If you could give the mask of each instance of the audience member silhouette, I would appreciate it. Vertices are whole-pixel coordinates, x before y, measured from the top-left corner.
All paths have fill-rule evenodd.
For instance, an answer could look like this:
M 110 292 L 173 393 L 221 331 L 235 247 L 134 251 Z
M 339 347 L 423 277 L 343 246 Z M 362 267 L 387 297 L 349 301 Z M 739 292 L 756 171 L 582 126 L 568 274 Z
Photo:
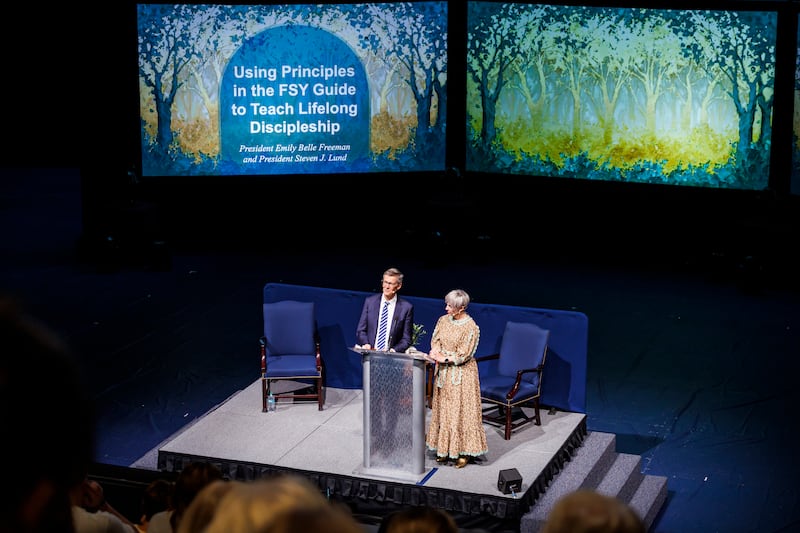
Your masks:
M 414 506 L 395 511 L 385 516 L 380 523 L 377 533 L 458 533 L 459 529 L 453 517 L 445 510 L 428 506 Z
M 215 480 L 203 488 L 194 498 L 184 514 L 176 533 L 196 533 L 204 530 L 211 520 L 221 499 L 240 481 Z
M 93 457 L 94 414 L 81 367 L 62 337 L 28 311 L 21 302 L 10 296 L 0 294 L 0 345 L 2 352 L 0 359 L 0 426 L 6 434 L 0 441 L 0 454 L 5 458 L 4 478 L 13 482 L 13 488 L 0 499 L 0 532 L 31 533 L 59 531 L 72 533 L 71 490 L 82 482 Z
M 159 478 L 150 482 L 144 490 L 141 499 L 141 515 L 138 524 L 136 524 L 137 530 L 141 533 L 148 531 L 149 523 L 155 513 L 168 510 L 173 488 L 173 482 L 163 478 Z
M 305 533 L 323 531 L 327 533 L 364 533 L 363 528 L 348 511 L 326 499 L 318 489 L 305 478 L 288 474 L 283 474 L 247 482 L 237 483 L 228 490 L 219 501 L 213 516 L 203 533 Z M 189 529 L 181 529 L 178 533 L 188 533 Z
M 541 533 L 646 533 L 646 528 L 643 521 L 629 505 L 619 499 L 586 489 L 581 489 L 562 496 L 556 503 L 550 512 L 542 529 Z
M 179 472 L 173 488 L 170 509 L 155 514 L 151 519 L 148 529 L 148 533 L 171 533 L 177 531 L 183 516 L 192 501 L 203 488 L 214 481 L 224 479 L 222 471 L 212 463 L 205 461 L 196 461 L 190 463 Z
M 117 510 L 106 500 L 102 486 L 97 481 L 86 478 L 82 483 L 74 487 L 71 492 L 72 512 L 73 523 L 76 533 L 136 533 L 136 527 L 130 520 Z

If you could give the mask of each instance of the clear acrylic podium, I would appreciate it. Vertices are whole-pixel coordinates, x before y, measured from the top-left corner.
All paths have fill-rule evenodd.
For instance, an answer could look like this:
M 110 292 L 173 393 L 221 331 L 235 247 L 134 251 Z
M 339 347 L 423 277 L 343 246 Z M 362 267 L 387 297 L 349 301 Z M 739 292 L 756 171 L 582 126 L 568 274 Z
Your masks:
M 363 464 L 359 473 L 381 477 L 417 481 L 425 474 L 426 354 L 422 352 L 402 353 L 350 348 L 362 356 L 363 388 Z

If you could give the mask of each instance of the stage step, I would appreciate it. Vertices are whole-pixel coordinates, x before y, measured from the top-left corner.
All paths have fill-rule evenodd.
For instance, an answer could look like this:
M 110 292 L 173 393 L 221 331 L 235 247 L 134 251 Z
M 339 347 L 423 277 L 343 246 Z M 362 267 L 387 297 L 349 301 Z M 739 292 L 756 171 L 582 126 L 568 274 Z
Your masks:
M 645 475 L 641 473 L 641 456 L 616 452 L 616 435 L 602 432 L 589 432 L 583 442 L 563 469 L 553 480 L 528 513 L 520 519 L 520 533 L 539 533 L 552 507 L 562 496 L 577 489 L 586 488 L 616 497 L 630 505 L 643 519 L 649 530 L 667 497 L 667 478 L 663 476 Z

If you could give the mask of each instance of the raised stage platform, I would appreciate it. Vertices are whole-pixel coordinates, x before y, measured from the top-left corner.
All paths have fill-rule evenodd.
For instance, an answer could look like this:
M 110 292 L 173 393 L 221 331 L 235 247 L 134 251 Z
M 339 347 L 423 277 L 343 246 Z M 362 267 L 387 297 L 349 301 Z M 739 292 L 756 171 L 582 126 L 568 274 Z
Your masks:
M 501 428 L 486 424 L 489 453 L 484 458 L 461 469 L 437 464 L 432 453 L 426 453 L 424 473 L 412 481 L 362 473 L 363 453 L 363 405 L 361 389 L 327 389 L 324 410 L 319 411 L 315 402 L 279 402 L 275 412 L 262 413 L 261 382 L 257 380 L 161 444 L 157 449 L 157 469 L 177 473 L 191 460 L 206 459 L 218 464 L 230 479 L 247 480 L 278 472 L 294 472 L 308 477 L 333 499 L 345 502 L 359 514 L 380 514 L 403 506 L 426 504 L 447 509 L 470 524 L 503 523 L 511 530 L 518 529 L 520 519 L 532 506 L 580 445 L 587 433 L 585 414 L 560 411 L 542 411 L 542 426 L 529 424 L 517 430 L 509 441 L 503 440 Z M 499 471 L 516 467 L 522 478 L 522 493 L 506 495 L 498 489 Z

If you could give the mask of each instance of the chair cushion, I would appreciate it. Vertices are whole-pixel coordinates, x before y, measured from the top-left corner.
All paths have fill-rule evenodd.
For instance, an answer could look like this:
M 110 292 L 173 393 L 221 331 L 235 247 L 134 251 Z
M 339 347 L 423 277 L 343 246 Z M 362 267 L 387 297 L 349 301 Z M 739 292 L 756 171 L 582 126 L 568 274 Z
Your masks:
M 316 357 L 314 356 L 295 354 L 286 354 L 284 355 L 267 357 L 267 369 L 266 378 L 291 377 L 315 377 L 319 375 L 316 368 Z
M 526 381 L 522 381 L 515 397 L 510 400 L 506 400 L 506 395 L 514 384 L 515 379 L 504 376 L 496 376 L 481 377 L 480 381 L 481 397 L 487 399 L 497 402 L 503 403 L 512 404 L 527 400 L 536 397 L 539 391 L 538 384 L 539 379 L 537 373 L 531 373 L 534 377 L 534 383 L 530 383 Z

